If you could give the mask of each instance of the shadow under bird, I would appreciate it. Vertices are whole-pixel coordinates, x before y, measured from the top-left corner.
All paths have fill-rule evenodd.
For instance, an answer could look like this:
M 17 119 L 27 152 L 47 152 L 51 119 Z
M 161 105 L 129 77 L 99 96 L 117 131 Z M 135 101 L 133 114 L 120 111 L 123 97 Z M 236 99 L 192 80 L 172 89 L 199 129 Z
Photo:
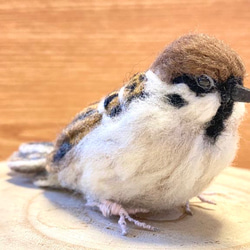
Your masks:
M 156 230 L 152 226 L 131 217 L 138 212 L 160 211 L 183 205 L 190 214 L 189 201 L 193 197 L 198 196 L 202 201 L 209 202 L 200 194 L 219 173 L 233 161 L 237 150 L 238 136 L 238 127 L 244 114 L 244 102 L 250 102 L 250 91 L 243 86 L 245 68 L 239 56 L 230 48 L 221 41 L 204 34 L 188 34 L 177 39 L 162 51 L 146 72 L 136 74 L 118 90 L 111 93 L 97 102 L 89 106 L 79 113 L 69 125 L 65 127 L 54 143 L 27 143 L 20 146 L 19 150 L 10 157 L 8 164 L 12 171 L 24 173 L 42 173 L 41 177 L 35 180 L 34 184 L 41 187 L 67 188 L 84 194 L 88 205 L 98 207 L 104 216 L 119 216 L 119 223 L 123 235 L 127 234 L 127 221 L 131 222 L 140 227 L 151 230 Z

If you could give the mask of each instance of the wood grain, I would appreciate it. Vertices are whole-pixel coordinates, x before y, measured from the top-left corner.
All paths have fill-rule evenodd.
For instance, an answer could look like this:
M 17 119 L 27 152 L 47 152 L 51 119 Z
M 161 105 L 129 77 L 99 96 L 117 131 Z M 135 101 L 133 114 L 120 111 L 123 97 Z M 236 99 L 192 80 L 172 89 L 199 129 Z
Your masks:
M 83 198 L 65 191 L 53 190 L 44 190 L 36 188 L 30 179 L 24 176 L 10 175 L 5 162 L 0 164 L 0 195 L 1 199 L 0 210 L 1 215 L 0 220 L 0 249 L 84 249 L 186 249 L 201 249 L 205 250 L 216 249 L 250 249 L 250 240 L 249 236 L 250 226 L 250 209 L 249 205 L 250 199 L 250 170 L 227 168 L 210 187 L 210 191 L 219 193 L 208 198 L 217 202 L 217 206 L 201 203 L 195 198 L 190 202 L 194 215 L 182 217 L 183 210 L 179 208 L 148 217 L 141 215 L 140 219 L 160 229 L 157 233 L 139 229 L 128 222 L 129 232 L 127 237 L 122 236 L 117 221 L 118 217 L 104 218 L 99 212 L 84 206 Z
M 250 66 L 249 26 L 250 20 L 250 2 L 246 0 L 210 0 L 206 1 L 196 0 L 146 0 L 142 1 L 136 0 L 125 1 L 109 0 L 76 1 L 66 0 L 55 1 L 49 0 L 13 0 L 5 1 L 1 0 L 0 5 L 0 142 L 0 159 L 5 159 L 21 142 L 38 140 L 51 141 L 79 110 L 88 104 L 98 99 L 119 86 L 135 72 L 147 69 L 157 54 L 167 44 L 180 35 L 190 32 L 202 32 L 214 35 L 230 44 L 242 57 L 249 72 Z M 240 167 L 250 167 L 249 149 L 250 145 L 250 130 L 248 126 L 250 119 L 248 114 L 240 130 L 242 138 L 240 145 L 240 150 L 235 164 Z M 249 77 L 245 83 L 250 88 Z

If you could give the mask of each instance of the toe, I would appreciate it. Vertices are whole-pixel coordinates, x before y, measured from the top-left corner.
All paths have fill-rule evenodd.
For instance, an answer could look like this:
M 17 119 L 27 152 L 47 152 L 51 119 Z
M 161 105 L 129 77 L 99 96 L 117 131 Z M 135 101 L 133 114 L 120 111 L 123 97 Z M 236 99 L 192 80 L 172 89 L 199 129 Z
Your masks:
M 216 205 L 216 202 L 213 201 L 205 198 L 201 195 L 198 195 L 197 198 L 202 202 L 214 205 Z

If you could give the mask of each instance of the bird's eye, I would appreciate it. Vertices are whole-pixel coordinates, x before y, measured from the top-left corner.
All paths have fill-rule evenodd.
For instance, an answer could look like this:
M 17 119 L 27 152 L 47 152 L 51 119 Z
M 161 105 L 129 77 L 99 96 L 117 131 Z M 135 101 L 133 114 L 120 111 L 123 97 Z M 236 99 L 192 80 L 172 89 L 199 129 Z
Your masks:
M 204 94 L 212 92 L 215 90 L 216 90 L 216 81 L 212 78 L 207 75 L 203 74 L 199 76 L 197 76 L 189 74 L 183 74 L 173 79 L 173 84 L 186 84 L 189 88 L 191 91 L 195 92 L 197 96 L 205 96 Z
M 210 90 L 213 86 L 214 88 L 214 82 L 212 78 L 204 74 L 205 75 L 202 75 L 196 78 L 197 85 L 204 89 L 205 90 Z

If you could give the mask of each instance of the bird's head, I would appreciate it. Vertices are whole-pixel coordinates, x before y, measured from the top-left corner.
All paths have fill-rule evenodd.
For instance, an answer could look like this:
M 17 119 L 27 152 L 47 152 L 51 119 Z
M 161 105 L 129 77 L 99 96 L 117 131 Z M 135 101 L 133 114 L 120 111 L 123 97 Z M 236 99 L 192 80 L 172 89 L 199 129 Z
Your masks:
M 203 34 L 191 34 L 182 37 L 176 40 L 167 47 L 157 58 L 151 66 L 150 70 L 158 76 L 162 82 L 166 83 L 168 87 L 168 93 L 166 97 L 170 105 L 174 106 L 177 110 L 183 110 L 182 114 L 184 114 L 191 119 L 195 119 L 206 124 L 206 134 L 214 139 L 224 130 L 226 120 L 234 114 L 236 120 L 240 120 L 243 114 L 244 106 L 238 102 L 250 102 L 250 90 L 243 87 L 243 82 L 245 74 L 245 68 L 239 56 L 232 49 L 216 38 Z

